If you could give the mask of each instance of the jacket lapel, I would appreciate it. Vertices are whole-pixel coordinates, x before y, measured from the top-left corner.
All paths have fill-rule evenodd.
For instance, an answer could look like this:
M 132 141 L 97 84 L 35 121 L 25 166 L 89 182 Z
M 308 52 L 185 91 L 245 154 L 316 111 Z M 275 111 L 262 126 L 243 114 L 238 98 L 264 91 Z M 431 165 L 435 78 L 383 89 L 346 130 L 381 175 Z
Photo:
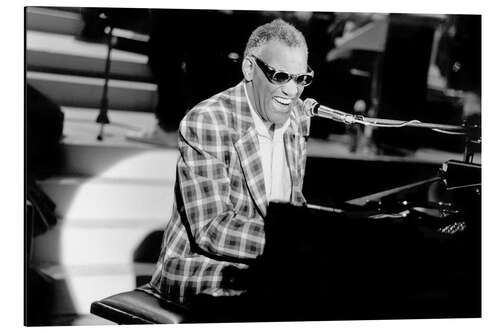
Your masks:
M 266 213 L 267 201 L 264 176 L 262 164 L 259 153 L 259 146 L 257 134 L 255 128 L 251 127 L 235 144 L 235 148 L 238 154 L 240 162 L 248 188 L 253 199 L 262 217 L 265 217 Z
M 235 120 L 234 124 L 240 135 L 234 144 L 249 192 L 258 210 L 262 217 L 266 216 L 267 201 L 264 176 L 262 164 L 259 152 L 259 143 L 253 120 L 244 89 L 244 81 L 235 87 L 233 98 L 236 104 Z
M 289 165 L 290 174 L 291 178 L 291 202 L 296 203 L 299 201 L 297 196 L 300 191 L 299 184 L 298 155 L 297 157 L 298 149 L 298 141 L 296 135 L 293 130 L 292 127 L 293 122 L 291 122 L 290 126 L 284 134 L 285 150 L 286 157 Z

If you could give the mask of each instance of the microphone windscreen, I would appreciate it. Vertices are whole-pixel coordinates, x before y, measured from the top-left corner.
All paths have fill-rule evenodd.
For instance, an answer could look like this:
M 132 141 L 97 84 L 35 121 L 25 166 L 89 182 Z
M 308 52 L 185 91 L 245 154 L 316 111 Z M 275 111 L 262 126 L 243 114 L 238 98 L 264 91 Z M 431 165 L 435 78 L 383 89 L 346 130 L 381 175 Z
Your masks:
M 315 115 L 315 109 L 318 104 L 317 101 L 311 98 L 308 98 L 304 100 L 304 108 L 308 116 L 311 117 Z

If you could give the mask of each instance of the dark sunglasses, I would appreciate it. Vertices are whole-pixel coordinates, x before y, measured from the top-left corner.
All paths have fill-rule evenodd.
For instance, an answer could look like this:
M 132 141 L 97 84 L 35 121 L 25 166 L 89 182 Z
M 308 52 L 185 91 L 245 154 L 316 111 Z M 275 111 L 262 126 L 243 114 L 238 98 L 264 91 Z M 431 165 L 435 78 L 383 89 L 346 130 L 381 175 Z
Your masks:
M 279 85 L 288 83 L 292 79 L 299 85 L 303 87 L 307 86 L 311 84 L 314 76 L 314 71 L 308 66 L 308 73 L 302 74 L 290 74 L 286 72 L 277 70 L 270 66 L 260 59 L 253 55 L 249 55 L 256 60 L 255 61 L 266 77 L 271 83 Z

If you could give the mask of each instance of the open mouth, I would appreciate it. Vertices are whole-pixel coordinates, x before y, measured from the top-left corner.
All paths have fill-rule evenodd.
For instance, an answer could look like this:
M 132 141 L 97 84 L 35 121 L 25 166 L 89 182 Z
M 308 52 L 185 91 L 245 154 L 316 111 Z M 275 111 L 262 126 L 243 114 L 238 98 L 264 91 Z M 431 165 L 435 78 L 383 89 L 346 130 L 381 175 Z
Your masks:
M 292 101 L 291 99 L 279 97 L 274 97 L 274 100 L 279 104 L 283 106 L 289 106 Z

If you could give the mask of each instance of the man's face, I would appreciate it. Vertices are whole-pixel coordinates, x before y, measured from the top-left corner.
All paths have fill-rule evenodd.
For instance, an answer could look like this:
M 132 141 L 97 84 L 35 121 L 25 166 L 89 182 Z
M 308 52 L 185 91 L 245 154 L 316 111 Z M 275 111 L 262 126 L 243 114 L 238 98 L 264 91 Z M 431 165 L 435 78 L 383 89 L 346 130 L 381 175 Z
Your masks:
M 272 83 L 267 79 L 261 68 L 256 63 L 252 57 L 253 67 L 252 88 L 249 94 L 254 107 L 264 120 L 275 124 L 278 128 L 282 126 L 289 117 L 294 103 L 296 103 L 302 92 L 304 87 L 297 84 L 293 79 L 286 83 L 280 85 Z M 307 72 L 307 56 L 305 48 L 290 47 L 279 41 L 271 41 L 265 45 L 260 53 L 256 56 L 270 66 L 277 70 L 286 72 L 290 74 L 302 74 Z

